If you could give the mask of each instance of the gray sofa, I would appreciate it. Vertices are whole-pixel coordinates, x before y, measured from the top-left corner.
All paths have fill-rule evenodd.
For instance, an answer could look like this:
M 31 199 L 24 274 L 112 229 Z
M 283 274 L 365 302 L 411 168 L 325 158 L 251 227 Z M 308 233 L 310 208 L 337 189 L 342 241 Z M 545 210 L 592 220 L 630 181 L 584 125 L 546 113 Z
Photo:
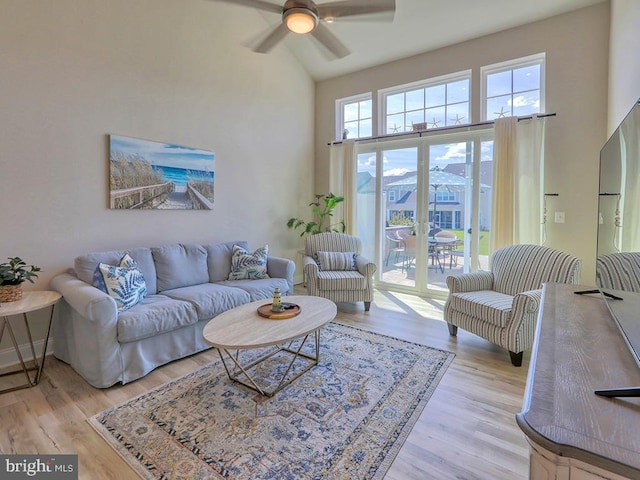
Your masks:
M 51 287 L 63 295 L 54 322 L 54 353 L 57 358 L 69 364 L 89 383 L 98 388 L 106 388 L 119 382 L 126 383 L 142 377 L 158 366 L 209 348 L 202 335 L 202 331 L 207 322 L 218 314 L 242 304 L 261 299 L 271 299 L 276 286 L 284 295 L 293 293 L 294 261 L 270 256 L 267 260 L 267 271 L 269 278 L 234 280 L 228 280 L 231 269 L 231 260 L 234 243 L 249 251 L 246 241 L 205 244 L 176 244 L 153 248 L 137 248 L 88 254 L 75 258 L 75 268 L 52 279 Z M 137 263 L 146 284 L 147 295 L 141 302 L 126 310 L 120 312 L 113 297 L 92 285 L 94 274 L 99 263 L 115 265 L 127 254 Z

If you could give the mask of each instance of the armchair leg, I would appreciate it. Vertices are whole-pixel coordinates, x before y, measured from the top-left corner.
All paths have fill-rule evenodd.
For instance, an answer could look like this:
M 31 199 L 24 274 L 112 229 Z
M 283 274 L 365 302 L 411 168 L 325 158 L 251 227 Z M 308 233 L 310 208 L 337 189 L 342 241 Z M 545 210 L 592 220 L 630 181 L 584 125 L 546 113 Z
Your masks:
M 457 334 L 458 327 L 455 325 L 448 323 L 447 324 L 448 328 L 451 336 L 456 336 Z
M 516 353 L 511 351 L 509 351 L 510 356 L 513 366 L 520 367 L 522 364 L 523 356 L 523 352 Z
M 365 301 L 364 304 L 365 311 L 369 311 L 370 309 L 371 302 L 369 302 Z

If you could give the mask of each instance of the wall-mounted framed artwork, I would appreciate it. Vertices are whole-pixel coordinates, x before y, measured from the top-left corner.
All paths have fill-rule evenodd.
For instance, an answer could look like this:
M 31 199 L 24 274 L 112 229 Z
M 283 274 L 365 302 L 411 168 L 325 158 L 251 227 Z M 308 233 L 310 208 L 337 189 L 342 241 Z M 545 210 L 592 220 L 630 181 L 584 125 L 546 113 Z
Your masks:
M 193 209 L 212 210 L 214 201 L 214 178 L 215 156 L 213 152 L 183 146 L 152 141 L 117 135 L 109 135 L 110 157 L 110 209 Z

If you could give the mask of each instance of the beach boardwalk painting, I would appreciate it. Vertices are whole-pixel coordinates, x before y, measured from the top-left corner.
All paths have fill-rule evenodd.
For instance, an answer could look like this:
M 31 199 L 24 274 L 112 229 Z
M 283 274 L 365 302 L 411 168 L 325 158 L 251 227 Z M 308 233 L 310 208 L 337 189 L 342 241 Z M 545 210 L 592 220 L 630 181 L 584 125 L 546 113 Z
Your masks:
M 197 209 L 212 210 L 214 201 L 214 166 L 215 156 L 212 152 L 181 146 L 110 134 L 110 207 L 114 209 Z

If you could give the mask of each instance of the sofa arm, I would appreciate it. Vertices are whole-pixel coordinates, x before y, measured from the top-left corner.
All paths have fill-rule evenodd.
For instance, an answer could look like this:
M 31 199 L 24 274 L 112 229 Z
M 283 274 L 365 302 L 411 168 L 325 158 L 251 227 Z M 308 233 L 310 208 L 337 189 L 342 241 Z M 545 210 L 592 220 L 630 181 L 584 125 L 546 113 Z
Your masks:
M 54 277 L 51 281 L 51 287 L 62 295 L 64 299 L 69 305 L 73 309 L 88 321 L 98 323 L 116 323 L 118 313 L 116 303 L 114 299 L 104 292 L 92 286 L 70 274 L 65 273 Z
M 446 282 L 449 289 L 450 293 L 454 293 L 469 292 L 483 290 L 492 290 L 494 276 L 491 272 L 483 271 L 476 272 L 456 275 L 451 275 L 447 277 Z
M 375 263 L 371 262 L 368 258 L 362 255 L 356 255 L 355 259 L 356 265 L 356 269 L 364 276 L 369 279 L 371 278 L 376 271 L 377 267 L 376 267 Z
M 287 280 L 289 288 L 288 292 L 283 292 L 284 295 L 289 294 L 293 294 L 294 277 L 295 269 L 295 262 L 285 258 L 270 256 L 267 257 L 267 274 L 273 278 L 283 278 Z
M 118 338 L 118 314 L 115 300 L 105 293 L 70 274 L 66 273 L 54 277 L 51 281 L 51 287 L 63 295 L 54 322 L 53 332 L 54 338 L 54 355 L 69 364 L 90 384 L 98 388 L 105 388 L 123 380 L 123 367 Z

